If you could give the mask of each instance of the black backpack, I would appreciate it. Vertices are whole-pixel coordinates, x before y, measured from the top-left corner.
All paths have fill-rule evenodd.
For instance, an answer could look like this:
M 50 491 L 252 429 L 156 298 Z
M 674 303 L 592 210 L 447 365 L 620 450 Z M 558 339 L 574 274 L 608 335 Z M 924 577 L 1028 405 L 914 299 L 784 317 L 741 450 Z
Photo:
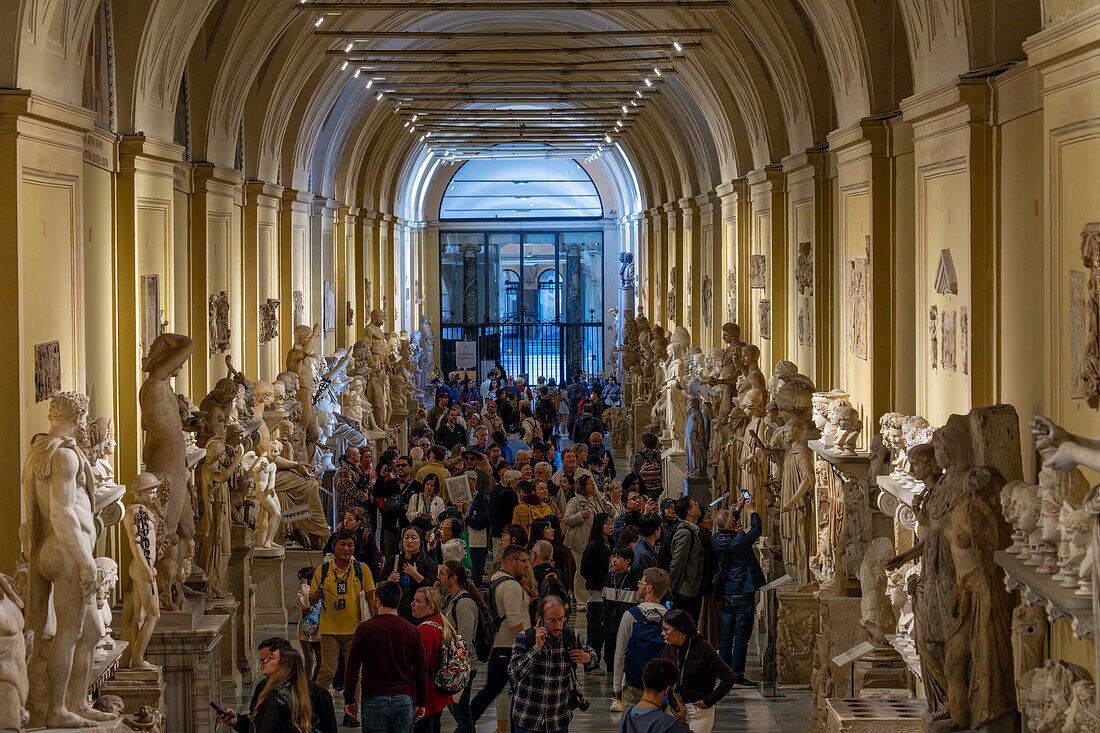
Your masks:
M 483 589 L 483 598 L 486 602 L 485 604 L 489 611 L 492 630 L 494 634 L 500 629 L 505 617 L 496 606 L 495 597 L 496 589 L 510 580 L 519 584 L 519 580 L 510 575 L 491 581 L 487 589 Z
M 494 622 L 486 606 L 467 594 L 467 595 L 451 599 L 447 605 L 449 611 L 460 601 L 465 598 L 474 603 L 477 614 L 477 619 L 475 635 L 472 641 L 475 654 L 479 662 L 487 662 L 492 652 L 495 633 Z M 456 620 L 455 613 L 451 611 L 452 620 Z
M 557 416 L 557 409 L 552 398 L 548 397 L 541 397 L 536 404 L 536 414 L 541 425 L 552 425 L 556 422 Z
M 570 595 L 568 589 L 563 582 L 556 570 L 549 570 L 539 585 L 539 598 L 545 598 L 550 595 L 554 595 L 561 599 L 568 616 L 570 609 Z M 536 617 L 537 605 L 540 599 L 535 599 L 532 603 L 532 617 Z

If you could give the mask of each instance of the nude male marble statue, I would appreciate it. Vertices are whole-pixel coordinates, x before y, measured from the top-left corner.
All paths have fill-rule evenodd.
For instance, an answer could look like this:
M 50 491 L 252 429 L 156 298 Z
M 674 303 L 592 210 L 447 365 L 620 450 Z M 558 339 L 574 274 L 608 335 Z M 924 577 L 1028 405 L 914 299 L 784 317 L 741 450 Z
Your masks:
M 123 597 L 122 638 L 129 642 L 129 668 L 133 670 L 157 669 L 145 661 L 145 653 L 160 616 L 155 564 L 157 553 L 156 545 L 158 510 L 156 506 L 156 492 L 163 482 L 154 474 L 144 471 L 135 478 L 133 486 L 134 499 L 127 509 L 122 521 L 129 544 L 132 558 L 128 569 L 131 585 L 129 592 Z

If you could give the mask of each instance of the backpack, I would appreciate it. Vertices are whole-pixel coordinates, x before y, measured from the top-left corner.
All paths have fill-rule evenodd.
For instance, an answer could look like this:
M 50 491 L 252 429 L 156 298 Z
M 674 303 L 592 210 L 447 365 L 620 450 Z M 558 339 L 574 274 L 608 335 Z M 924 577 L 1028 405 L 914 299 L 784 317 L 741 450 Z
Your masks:
M 439 691 L 445 695 L 451 695 L 458 694 L 469 685 L 471 676 L 471 666 L 467 641 L 455 630 L 449 643 L 441 648 L 440 666 L 434 677 L 434 681 Z M 442 625 L 430 620 L 426 624 L 438 629 L 443 633 Z
M 493 647 L 495 631 L 490 613 L 484 604 L 478 603 L 474 597 L 467 594 L 467 598 L 473 602 L 477 613 L 477 618 L 473 642 L 475 655 L 479 662 L 487 662 Z M 451 620 L 455 622 L 455 612 L 452 610 L 464 596 L 460 596 L 451 600 L 447 607 Z
M 313 636 L 318 632 L 319 624 L 319 604 L 314 604 L 307 612 L 303 614 L 298 624 L 300 632 L 307 636 Z
M 551 426 L 556 422 L 557 416 L 557 409 L 552 398 L 548 397 L 544 397 L 539 399 L 536 405 L 536 414 L 541 424 Z
M 539 598 L 533 600 L 532 616 L 534 617 L 539 599 L 544 598 L 550 595 L 556 596 L 562 600 L 567 616 L 570 611 L 570 592 L 561 579 L 556 570 L 550 570 L 543 579 L 539 585 Z
M 662 655 L 666 644 L 662 635 L 662 615 L 655 611 L 656 620 L 652 618 L 635 605 L 627 611 L 633 618 L 632 632 L 626 645 L 624 667 L 626 684 L 643 690 L 642 672 L 647 662 Z
M 352 557 L 351 564 L 355 575 L 359 583 L 361 591 L 364 587 L 364 572 L 362 564 L 357 560 Z M 319 588 L 324 588 L 324 584 L 328 574 L 331 561 L 325 561 L 320 568 L 320 579 L 318 585 Z M 316 608 L 319 608 L 324 605 L 325 600 L 323 595 Z
M 507 576 L 490 582 L 489 586 L 485 591 L 483 597 L 489 610 L 490 618 L 494 635 L 500 628 L 506 616 L 497 609 L 495 601 L 495 593 L 498 587 L 509 580 L 519 584 L 519 580 L 508 574 Z
M 645 492 L 658 492 L 662 490 L 662 469 L 660 461 L 660 456 L 654 451 L 646 451 L 643 455 L 643 459 L 638 475 L 642 480 Z

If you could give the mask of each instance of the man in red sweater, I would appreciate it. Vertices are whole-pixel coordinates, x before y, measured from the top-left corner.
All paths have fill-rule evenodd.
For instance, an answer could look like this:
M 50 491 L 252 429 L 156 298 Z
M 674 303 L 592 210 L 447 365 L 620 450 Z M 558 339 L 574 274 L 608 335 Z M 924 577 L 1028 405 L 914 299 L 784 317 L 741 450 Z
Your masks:
M 357 718 L 362 707 L 361 720 L 365 730 L 405 733 L 412 730 L 413 724 L 424 716 L 426 691 L 431 683 L 420 634 L 414 626 L 397 615 L 397 608 L 400 603 L 401 587 L 392 581 L 384 581 L 377 586 L 375 593 L 377 611 L 376 616 L 358 625 L 351 643 L 346 664 L 344 695 L 346 714 Z M 356 703 L 356 688 L 365 650 L 370 650 L 369 671 L 364 670 L 361 689 L 361 705 Z

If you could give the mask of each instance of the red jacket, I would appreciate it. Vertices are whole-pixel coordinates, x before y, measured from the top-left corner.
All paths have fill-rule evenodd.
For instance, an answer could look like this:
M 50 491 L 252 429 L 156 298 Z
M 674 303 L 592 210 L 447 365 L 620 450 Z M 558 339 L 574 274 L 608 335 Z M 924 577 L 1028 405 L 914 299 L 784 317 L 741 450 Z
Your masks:
M 431 715 L 441 711 L 454 702 L 453 696 L 440 693 L 433 681 L 441 666 L 442 648 L 443 641 L 441 629 L 444 624 L 439 613 L 423 618 L 417 628 L 420 633 L 424 648 L 428 676 L 433 682 L 428 685 L 425 701 L 425 715 Z

